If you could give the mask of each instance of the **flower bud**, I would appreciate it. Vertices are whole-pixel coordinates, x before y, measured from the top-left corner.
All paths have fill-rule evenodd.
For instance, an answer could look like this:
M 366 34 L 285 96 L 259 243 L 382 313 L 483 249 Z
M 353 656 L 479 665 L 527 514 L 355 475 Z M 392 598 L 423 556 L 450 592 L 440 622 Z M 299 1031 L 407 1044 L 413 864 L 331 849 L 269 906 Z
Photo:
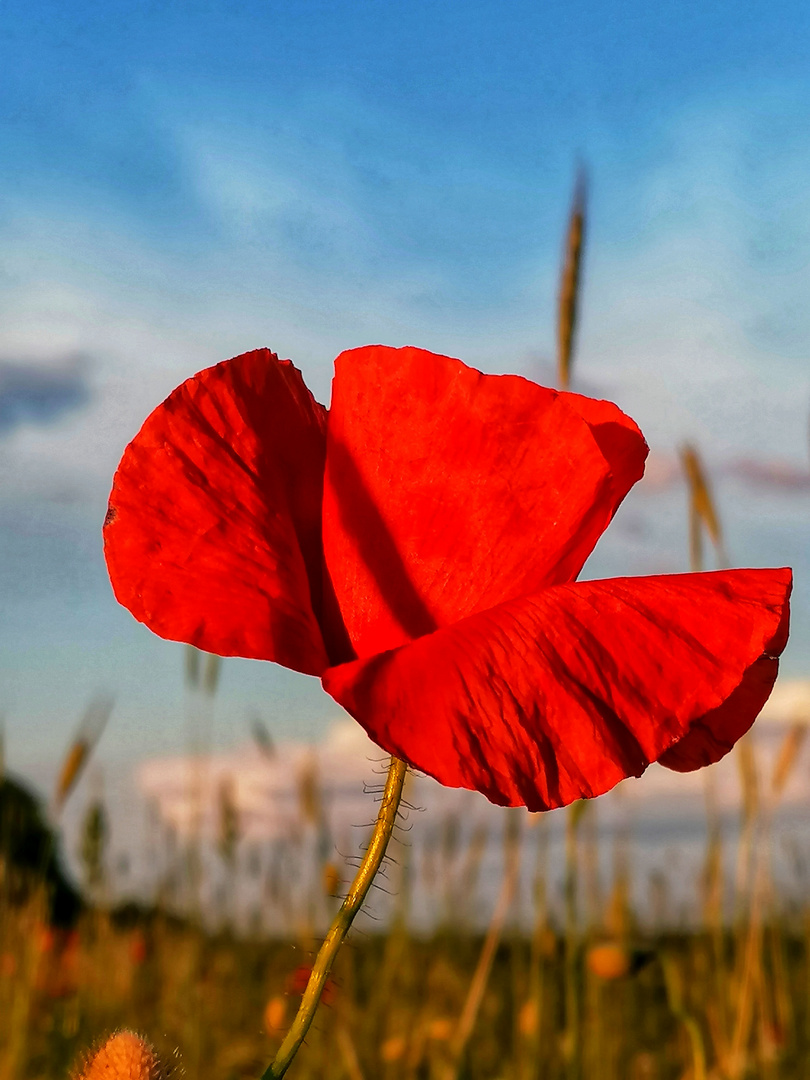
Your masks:
M 86 1056 L 83 1066 L 76 1074 L 76 1080 L 167 1080 L 168 1073 L 162 1064 L 153 1047 L 139 1035 L 131 1031 L 123 1030 L 112 1035 L 95 1051 Z

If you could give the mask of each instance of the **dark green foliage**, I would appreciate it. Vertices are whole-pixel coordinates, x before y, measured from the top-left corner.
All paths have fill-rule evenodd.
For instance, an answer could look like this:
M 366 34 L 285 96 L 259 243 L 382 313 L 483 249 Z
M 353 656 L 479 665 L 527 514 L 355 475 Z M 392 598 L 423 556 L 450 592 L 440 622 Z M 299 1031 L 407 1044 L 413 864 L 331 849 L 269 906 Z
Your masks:
M 18 781 L 7 775 L 0 779 L 0 887 L 6 901 L 13 906 L 27 903 L 35 891 L 44 886 L 50 919 L 55 926 L 64 927 L 74 924 L 82 909 L 82 899 L 68 878 L 60 860 L 55 834 L 47 823 L 36 796 Z

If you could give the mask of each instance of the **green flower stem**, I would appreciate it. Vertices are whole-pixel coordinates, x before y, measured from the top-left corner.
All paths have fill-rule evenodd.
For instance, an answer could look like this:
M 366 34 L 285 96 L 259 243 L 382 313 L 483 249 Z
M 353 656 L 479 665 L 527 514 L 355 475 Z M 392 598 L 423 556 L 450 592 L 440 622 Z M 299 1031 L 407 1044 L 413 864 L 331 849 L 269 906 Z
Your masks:
M 363 902 L 384 858 L 392 833 L 403 790 L 407 767 L 403 761 L 392 757 L 377 819 L 368 847 L 347 895 L 342 904 L 318 953 L 297 1014 L 273 1061 L 262 1076 L 262 1080 L 278 1080 L 283 1077 L 296 1054 L 310 1027 L 324 987 L 338 952 Z

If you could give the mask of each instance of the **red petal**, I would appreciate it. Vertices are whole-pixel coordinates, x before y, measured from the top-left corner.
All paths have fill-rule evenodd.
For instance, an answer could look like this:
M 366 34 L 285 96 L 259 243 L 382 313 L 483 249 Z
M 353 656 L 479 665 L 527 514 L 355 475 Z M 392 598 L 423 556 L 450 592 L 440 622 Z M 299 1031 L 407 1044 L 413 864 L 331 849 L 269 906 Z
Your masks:
M 766 654 L 759 657 L 746 671 L 741 682 L 723 703 L 693 723 L 687 735 L 672 746 L 659 759 L 660 763 L 673 770 L 683 772 L 692 771 L 720 760 L 749 729 L 769 698 L 778 673 L 778 657 L 787 645 L 789 626 L 789 605 L 786 601 L 782 614 L 782 619 Z
M 718 573 L 586 582 L 558 586 L 499 606 L 382 655 L 329 669 L 323 676 L 324 686 L 361 724 L 377 743 L 447 785 L 478 789 L 495 803 L 549 809 L 603 793 L 626 776 L 637 775 L 697 727 L 704 732 L 716 719 L 718 746 L 744 733 L 761 705 L 761 695 L 744 693 L 735 700 L 735 688 L 776 661 L 757 666 L 761 656 L 775 657 L 785 645 L 791 573 L 785 570 L 726 570 Z M 740 706 L 739 718 L 729 723 L 722 704 Z
M 372 346 L 342 354 L 337 361 L 329 420 L 324 506 L 324 554 L 340 608 L 357 656 L 372 655 L 505 601 L 575 577 L 631 485 L 642 476 L 647 447 L 637 427 L 613 405 L 546 389 L 517 376 L 486 376 L 456 360 L 413 348 L 397 349 Z
M 316 614 L 321 594 L 321 506 L 324 463 L 326 411 L 312 398 L 296 368 L 267 350 L 253 351 L 203 371 L 181 385 L 148 419 L 126 451 L 115 477 L 104 535 L 108 569 L 117 599 L 157 634 L 215 653 L 271 660 L 316 675 L 329 665 Z

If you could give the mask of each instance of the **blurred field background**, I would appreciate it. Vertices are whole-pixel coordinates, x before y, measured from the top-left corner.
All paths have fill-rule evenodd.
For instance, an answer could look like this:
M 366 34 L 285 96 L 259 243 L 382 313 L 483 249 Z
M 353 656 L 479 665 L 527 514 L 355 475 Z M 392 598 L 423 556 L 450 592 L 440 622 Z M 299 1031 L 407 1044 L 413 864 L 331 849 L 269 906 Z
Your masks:
M 338 962 L 315 1024 L 290 1073 L 302 1077 L 570 1078 L 805 1077 L 810 1066 L 810 909 L 807 902 L 808 687 L 789 683 L 751 734 L 718 767 L 685 777 L 658 768 L 596 801 L 540 816 L 492 807 L 473 792 L 451 792 L 418 775 L 410 777 L 390 859 Z M 103 701 L 90 709 L 66 758 L 53 798 L 66 822 L 68 877 L 82 887 L 84 910 L 54 912 L 54 868 L 44 862 L 22 881 L 6 865 L 0 898 L 0 1075 L 13 1079 L 65 1076 L 84 1050 L 121 1025 L 143 1031 L 188 1078 L 258 1077 L 269 1062 L 297 1007 L 318 942 L 352 873 L 376 808 L 385 762 L 357 728 L 339 726 L 319 748 L 275 743 L 257 722 L 252 751 L 214 760 L 198 744 L 196 754 L 143 767 L 141 785 L 164 793 L 139 826 L 146 864 L 135 874 L 113 832 L 115 798 L 91 763 L 83 780 L 75 767 L 91 746 Z M 216 696 L 194 684 L 210 662 L 190 652 L 188 697 L 197 737 L 202 740 Z M 6 796 L 0 816 L 0 838 L 13 823 Z

